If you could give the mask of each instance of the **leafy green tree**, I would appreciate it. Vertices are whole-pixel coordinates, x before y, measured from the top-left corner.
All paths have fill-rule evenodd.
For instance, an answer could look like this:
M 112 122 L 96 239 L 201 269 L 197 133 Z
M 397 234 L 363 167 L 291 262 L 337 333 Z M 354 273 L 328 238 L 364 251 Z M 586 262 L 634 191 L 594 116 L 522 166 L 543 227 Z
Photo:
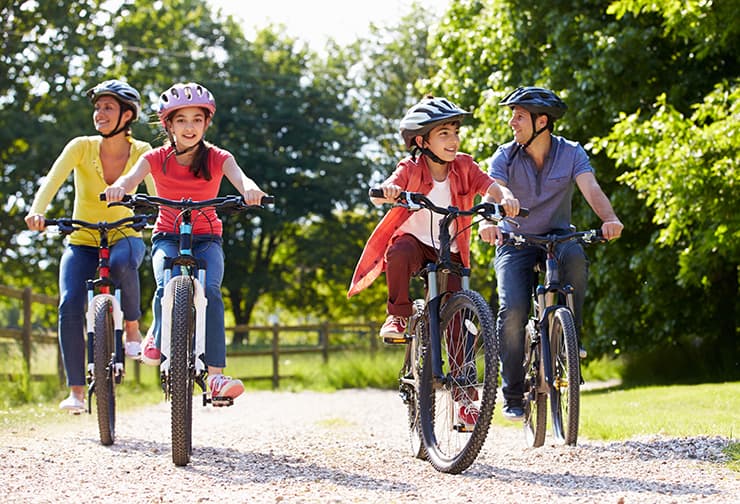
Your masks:
M 657 239 L 661 224 L 653 218 L 654 208 L 646 206 L 634 185 L 619 177 L 628 167 L 609 158 L 596 139 L 606 137 L 618 119 L 639 110 L 646 112 L 661 94 L 676 112 L 686 115 L 720 83 L 737 76 L 737 9 L 733 2 L 617 2 L 611 7 L 601 2 L 534 3 L 517 0 L 462 0 L 451 5 L 431 45 L 431 54 L 443 66 L 430 83 L 475 112 L 472 131 L 466 131 L 464 147 L 481 160 L 491 155 L 496 147 L 511 137 L 504 119 L 506 111 L 496 105 L 507 92 L 520 85 L 541 85 L 555 90 L 569 105 L 568 113 L 556 124 L 556 133 L 582 142 L 590 152 L 600 182 L 627 226 L 622 240 L 592 251 L 592 279 L 587 303 L 586 339 L 593 355 L 616 350 L 636 351 L 681 341 L 682 333 L 709 342 L 735 323 L 728 312 L 716 319 L 695 321 L 689 329 L 683 322 L 684 307 L 695 303 L 712 304 L 707 291 L 675 289 L 675 279 L 679 268 L 671 258 L 679 244 L 660 244 Z M 575 199 L 574 223 L 583 228 L 599 224 L 581 197 Z M 715 285 L 727 298 L 736 299 L 736 287 Z M 660 171 L 669 169 L 659 160 Z

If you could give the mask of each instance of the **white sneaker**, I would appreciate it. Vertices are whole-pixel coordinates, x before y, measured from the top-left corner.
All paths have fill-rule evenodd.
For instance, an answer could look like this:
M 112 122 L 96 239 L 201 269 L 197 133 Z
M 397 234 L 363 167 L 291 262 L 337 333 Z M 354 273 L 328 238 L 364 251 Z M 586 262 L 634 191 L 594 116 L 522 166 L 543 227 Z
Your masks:
M 127 357 L 134 358 L 138 358 L 141 353 L 141 342 L 137 341 L 127 342 L 123 345 L 125 346 L 125 353 Z
M 78 414 L 82 413 L 85 409 L 84 400 L 78 399 L 73 393 L 69 393 L 71 394 L 59 404 L 60 409 L 66 410 L 73 414 Z

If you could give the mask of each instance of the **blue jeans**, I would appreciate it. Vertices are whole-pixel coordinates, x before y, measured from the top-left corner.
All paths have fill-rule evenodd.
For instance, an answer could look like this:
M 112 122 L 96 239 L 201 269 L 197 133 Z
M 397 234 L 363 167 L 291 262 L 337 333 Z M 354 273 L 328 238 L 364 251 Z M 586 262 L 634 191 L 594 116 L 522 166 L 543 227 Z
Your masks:
M 193 256 L 205 261 L 207 266 L 205 292 L 207 300 L 206 317 L 206 346 L 205 361 L 206 365 L 219 368 L 225 368 L 226 356 L 224 314 L 224 305 L 221 292 L 221 288 L 224 272 L 224 256 L 221 237 L 209 235 L 194 235 L 192 249 Z M 152 264 L 157 286 L 153 302 L 154 319 L 153 324 L 156 346 L 160 348 L 161 334 L 161 300 L 164 293 L 164 257 L 177 257 L 179 253 L 179 235 L 168 233 L 156 233 L 152 239 Z M 173 271 L 173 275 L 178 274 L 180 268 L 176 267 Z
M 87 301 L 86 281 L 97 277 L 98 247 L 78 245 L 67 245 L 60 260 L 59 286 L 58 329 L 61 353 L 67 377 L 67 386 L 81 386 L 86 384 L 85 375 L 85 343 L 86 339 L 85 312 Z M 145 246 L 142 238 L 128 238 L 117 241 L 110 249 L 110 277 L 121 290 L 121 307 L 126 321 L 136 321 L 141 317 L 139 276 L 138 269 L 142 262 L 145 252 Z
M 531 309 L 531 289 L 535 280 L 533 268 L 539 258 L 545 253 L 536 247 L 517 248 L 511 245 L 497 247 L 494 264 L 498 286 L 499 309 L 497 318 L 496 329 L 500 347 L 502 372 L 502 391 L 505 402 L 520 401 L 524 393 L 524 358 L 525 328 Z M 582 318 L 582 312 L 587 286 L 589 261 L 581 245 L 574 242 L 566 242 L 556 247 L 556 255 L 560 264 L 559 271 L 561 284 L 568 283 L 574 287 L 575 321 L 579 334 Z

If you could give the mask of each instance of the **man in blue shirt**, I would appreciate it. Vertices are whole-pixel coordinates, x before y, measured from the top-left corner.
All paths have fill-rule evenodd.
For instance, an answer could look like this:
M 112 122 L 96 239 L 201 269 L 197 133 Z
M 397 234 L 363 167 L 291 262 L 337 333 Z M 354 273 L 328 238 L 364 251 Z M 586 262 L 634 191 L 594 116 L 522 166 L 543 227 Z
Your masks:
M 509 123 L 514 133 L 514 140 L 499 147 L 493 157 L 489 174 L 501 185 L 507 186 L 520 199 L 520 205 L 530 211 L 528 218 L 515 218 L 520 225 L 517 232 L 537 234 L 568 232 L 571 224 L 572 196 L 576 185 L 603 223 L 601 227 L 604 237 L 608 239 L 618 238 L 623 228 L 608 199 L 598 184 L 585 150 L 577 143 L 552 134 L 554 122 L 565 113 L 567 106 L 551 90 L 535 87 L 521 87 L 509 94 L 499 105 L 510 107 L 512 112 Z M 485 222 L 479 228 L 480 237 L 486 242 L 497 245 L 495 264 L 499 298 L 499 310 L 497 320 L 497 332 L 501 346 L 502 371 L 503 413 L 506 418 L 516 421 L 523 419 L 524 367 L 524 331 L 530 309 L 530 295 L 531 276 L 540 249 L 502 245 L 501 230 L 513 231 L 506 222 L 500 228 Z M 566 242 L 557 248 L 562 278 L 574 287 L 575 316 L 579 334 L 588 276 L 588 260 L 582 247 L 577 242 Z

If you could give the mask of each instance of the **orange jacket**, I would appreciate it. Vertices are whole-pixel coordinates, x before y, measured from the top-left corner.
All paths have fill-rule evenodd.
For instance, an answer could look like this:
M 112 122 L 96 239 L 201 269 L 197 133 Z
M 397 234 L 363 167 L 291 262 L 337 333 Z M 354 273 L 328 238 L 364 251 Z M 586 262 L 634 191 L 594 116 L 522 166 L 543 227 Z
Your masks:
M 408 219 L 412 212 L 400 207 L 393 207 L 386 214 L 371 234 L 355 269 L 348 293 L 348 297 L 353 296 L 369 286 L 385 269 L 385 253 L 396 230 Z M 490 185 L 495 183 L 494 179 L 481 170 L 470 155 L 458 153 L 455 160 L 448 164 L 452 206 L 467 210 L 474 205 L 475 196 L 485 194 Z M 421 156 L 415 161 L 408 157 L 401 161 L 394 172 L 387 180 L 408 191 L 428 194 L 433 186 L 432 176 L 427 166 L 425 156 Z M 459 217 L 456 229 L 465 229 L 455 237 L 464 266 L 470 267 L 470 244 L 471 230 L 469 226 L 473 217 Z

